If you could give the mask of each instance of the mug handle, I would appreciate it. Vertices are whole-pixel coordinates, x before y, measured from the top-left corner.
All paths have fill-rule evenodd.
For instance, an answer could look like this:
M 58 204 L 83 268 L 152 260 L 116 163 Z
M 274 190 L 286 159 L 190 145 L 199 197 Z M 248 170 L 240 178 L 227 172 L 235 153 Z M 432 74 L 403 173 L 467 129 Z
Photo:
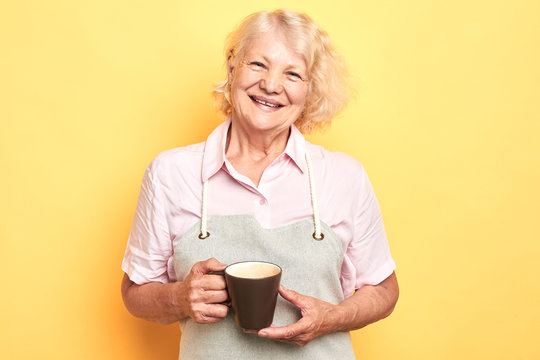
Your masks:
M 210 271 L 206 274 L 209 275 L 217 275 L 221 276 L 225 278 L 225 274 L 224 270 L 220 270 L 222 271 Z M 218 304 L 221 304 L 231 308 L 232 306 L 229 294 L 228 297 L 229 298 L 225 301 Z M 228 294 L 228 291 L 226 287 L 227 292 Z

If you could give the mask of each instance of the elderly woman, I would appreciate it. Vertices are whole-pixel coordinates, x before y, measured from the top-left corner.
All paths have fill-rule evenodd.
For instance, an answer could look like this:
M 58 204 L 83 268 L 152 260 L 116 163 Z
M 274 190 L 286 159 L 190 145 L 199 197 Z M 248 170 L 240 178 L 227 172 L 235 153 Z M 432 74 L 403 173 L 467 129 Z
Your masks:
M 344 154 L 328 151 L 305 140 L 302 134 L 328 123 L 342 108 L 346 100 L 344 68 L 327 35 L 308 16 L 285 10 L 252 14 L 229 36 L 226 57 L 228 78 L 215 89 L 216 104 L 229 118 L 209 135 L 206 142 L 163 152 L 147 167 L 122 268 L 125 272 L 121 291 L 127 308 L 135 316 L 163 323 L 179 322 L 182 330 L 180 357 L 186 359 L 354 359 L 349 332 L 388 316 L 397 301 L 398 287 L 379 207 L 366 173 L 358 162 Z M 241 260 L 261 260 L 276 263 L 283 268 L 282 286 L 272 326 L 254 333 L 237 328 L 228 307 L 222 304 L 228 298 L 223 277 L 213 273 Z

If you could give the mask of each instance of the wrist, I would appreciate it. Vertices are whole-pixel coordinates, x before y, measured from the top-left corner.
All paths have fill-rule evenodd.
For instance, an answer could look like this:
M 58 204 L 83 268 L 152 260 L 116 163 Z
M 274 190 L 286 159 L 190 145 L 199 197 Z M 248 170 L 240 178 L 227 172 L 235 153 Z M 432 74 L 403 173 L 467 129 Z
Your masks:
M 343 325 L 345 324 L 347 316 L 346 311 L 343 307 L 339 305 L 335 305 L 328 303 L 328 306 L 326 308 L 326 313 L 323 317 L 323 323 L 321 327 L 320 326 L 321 335 L 333 333 L 334 332 L 343 331 Z
M 351 322 L 355 319 L 356 315 L 351 307 L 346 304 L 342 303 L 334 306 L 333 317 L 333 324 L 334 326 L 333 331 L 350 331 L 352 327 L 351 326 Z
M 185 286 L 184 282 L 175 282 L 170 284 L 169 292 L 168 297 L 168 301 L 170 308 L 171 313 L 175 313 L 179 321 L 180 320 L 188 316 L 187 310 L 185 306 L 184 296 L 185 292 Z

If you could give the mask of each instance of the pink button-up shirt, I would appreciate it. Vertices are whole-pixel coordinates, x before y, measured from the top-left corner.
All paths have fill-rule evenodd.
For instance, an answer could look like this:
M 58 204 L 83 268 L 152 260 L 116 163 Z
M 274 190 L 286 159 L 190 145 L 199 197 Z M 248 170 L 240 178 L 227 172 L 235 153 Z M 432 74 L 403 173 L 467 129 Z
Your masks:
M 208 180 L 208 215 L 252 215 L 265 228 L 281 227 L 313 216 L 305 154 L 306 149 L 310 153 L 313 165 L 321 220 L 331 227 L 341 240 L 344 256 L 341 272 L 341 284 L 345 298 L 355 290 L 367 284 L 376 285 L 388 277 L 396 267 L 391 255 L 378 203 L 368 178 L 362 166 L 354 159 L 342 153 L 328 151 L 321 147 L 307 142 L 299 131 L 293 126 L 285 151 L 266 168 L 257 187 L 248 177 L 237 172 L 225 157 L 225 146 L 230 120 L 226 120 L 211 133 L 206 142 L 169 150 L 158 155 L 147 168 L 143 180 L 132 227 L 122 267 L 132 281 L 139 284 L 155 281 L 165 283 L 177 281 L 173 266 L 173 251 L 181 237 L 201 219 L 202 180 Z

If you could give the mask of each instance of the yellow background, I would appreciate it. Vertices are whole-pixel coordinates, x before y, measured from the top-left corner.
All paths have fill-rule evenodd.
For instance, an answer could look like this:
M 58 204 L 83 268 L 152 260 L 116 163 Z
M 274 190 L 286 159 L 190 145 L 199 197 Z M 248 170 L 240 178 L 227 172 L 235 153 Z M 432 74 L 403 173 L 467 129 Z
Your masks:
M 212 109 L 211 86 L 224 77 L 222 49 L 225 35 L 246 15 L 257 10 L 284 7 L 309 13 L 329 33 L 347 61 L 358 86 L 357 96 L 326 134 L 308 137 L 330 149 L 350 153 L 366 166 L 382 207 L 402 293 L 393 316 L 352 334 L 358 359 L 540 359 L 539 217 L 540 213 L 540 1 L 447 0 L 377 1 L 179 1 L 78 0 L 16 1 L 0 3 L 0 207 L 1 296 L 0 359 L 176 359 L 179 333 L 177 325 L 163 326 L 134 318 L 124 309 L 120 295 L 121 264 L 144 168 L 159 151 L 204 140 L 222 118 Z

